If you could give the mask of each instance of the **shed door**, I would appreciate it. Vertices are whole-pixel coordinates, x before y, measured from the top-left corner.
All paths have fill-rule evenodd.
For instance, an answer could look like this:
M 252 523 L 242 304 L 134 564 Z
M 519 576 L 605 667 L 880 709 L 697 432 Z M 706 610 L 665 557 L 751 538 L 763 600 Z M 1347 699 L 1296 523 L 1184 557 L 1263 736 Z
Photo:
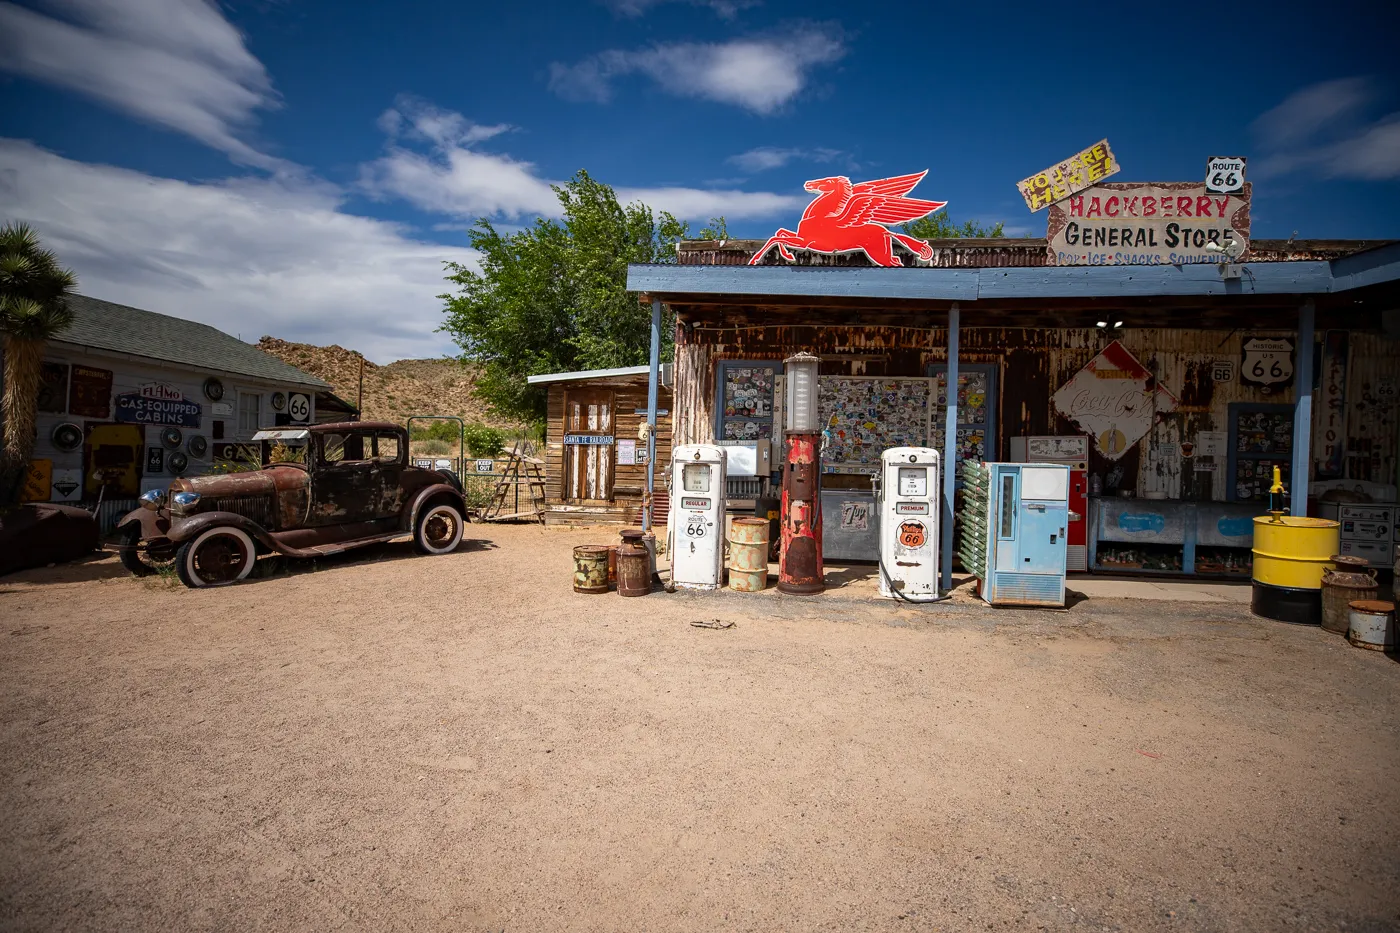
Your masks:
M 565 499 L 575 502 L 609 502 L 613 500 L 614 458 L 615 393 L 610 390 L 598 389 L 573 389 L 566 392 L 564 409 L 564 459 Z

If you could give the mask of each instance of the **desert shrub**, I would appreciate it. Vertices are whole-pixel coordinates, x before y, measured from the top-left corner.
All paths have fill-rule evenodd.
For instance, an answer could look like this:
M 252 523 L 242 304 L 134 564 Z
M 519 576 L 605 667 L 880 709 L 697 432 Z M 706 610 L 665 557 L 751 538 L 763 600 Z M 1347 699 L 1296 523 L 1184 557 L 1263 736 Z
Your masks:
M 452 441 L 437 439 L 429 439 L 417 443 L 417 453 L 426 456 L 456 456 L 459 450 L 455 437 Z
M 417 441 L 437 440 L 450 442 L 456 444 L 459 440 L 459 427 L 457 421 L 443 420 L 426 423 L 422 422 L 415 422 L 410 432 L 412 440 Z
M 494 457 L 502 451 L 505 443 L 505 435 L 501 430 L 478 423 L 468 423 L 465 429 L 465 439 L 468 450 L 472 456 L 481 458 Z
M 483 510 L 490 503 L 496 482 L 492 476 L 471 474 L 462 475 L 464 500 L 468 508 L 476 510 Z

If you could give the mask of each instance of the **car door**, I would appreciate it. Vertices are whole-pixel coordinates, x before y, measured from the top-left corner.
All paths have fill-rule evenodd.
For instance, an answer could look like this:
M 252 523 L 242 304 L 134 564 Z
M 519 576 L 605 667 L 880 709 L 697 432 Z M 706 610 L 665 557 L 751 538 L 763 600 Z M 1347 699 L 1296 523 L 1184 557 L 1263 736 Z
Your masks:
M 374 434 L 373 465 L 371 479 L 376 494 L 375 517 L 385 519 L 398 519 L 404 507 L 403 472 L 407 463 L 407 443 L 396 431 L 380 430 Z
M 364 521 L 376 518 L 380 495 L 377 466 L 373 456 L 373 431 L 348 430 L 322 434 L 318 436 L 317 463 L 311 484 L 312 505 L 309 523 L 318 526 Z

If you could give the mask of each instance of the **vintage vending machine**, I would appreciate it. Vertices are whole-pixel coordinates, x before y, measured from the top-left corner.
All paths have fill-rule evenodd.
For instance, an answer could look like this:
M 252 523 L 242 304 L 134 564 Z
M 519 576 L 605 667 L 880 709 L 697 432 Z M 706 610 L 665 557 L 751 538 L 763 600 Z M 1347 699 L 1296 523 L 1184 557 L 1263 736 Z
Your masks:
M 1070 469 L 1068 544 L 1066 554 L 1068 572 L 1088 572 L 1088 480 L 1089 436 L 1036 436 L 1011 438 L 1011 461 L 1018 462 L 1063 464 Z
M 879 531 L 879 596 L 917 602 L 938 600 L 940 484 L 939 455 L 933 448 L 897 447 L 883 451 L 876 490 Z
M 726 449 L 715 445 L 683 445 L 675 448 L 672 457 L 670 543 L 673 582 L 676 587 L 705 590 L 718 589 L 723 583 L 724 525 L 726 486 Z
M 981 597 L 991 605 L 1064 606 L 1070 470 L 1062 464 L 972 463 L 964 461 L 963 534 L 959 553 L 966 568 L 981 580 Z

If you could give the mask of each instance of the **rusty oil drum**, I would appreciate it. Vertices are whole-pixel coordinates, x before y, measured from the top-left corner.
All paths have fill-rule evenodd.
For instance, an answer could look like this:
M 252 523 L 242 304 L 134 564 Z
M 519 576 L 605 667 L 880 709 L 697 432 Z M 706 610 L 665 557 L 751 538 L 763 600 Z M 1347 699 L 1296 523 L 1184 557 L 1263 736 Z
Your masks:
M 607 546 L 591 545 L 581 545 L 574 548 L 574 563 L 573 586 L 575 592 L 589 594 L 608 593 L 608 550 Z
M 730 529 L 730 547 L 729 588 L 741 592 L 758 592 L 765 589 L 767 580 L 770 521 L 766 518 L 748 517 L 733 519 Z
M 1360 600 L 1376 600 L 1379 590 L 1374 571 L 1370 571 L 1367 559 L 1351 556 L 1333 555 L 1331 559 L 1337 565 L 1337 569 L 1324 572 L 1322 579 L 1322 617 L 1321 624 L 1324 629 L 1344 636 L 1348 634 L 1350 623 L 1350 603 Z
M 629 597 L 647 595 L 651 590 L 652 577 L 648 552 L 644 545 L 638 544 L 622 544 L 617 551 L 617 590 L 619 595 Z
M 1377 600 L 1358 600 L 1350 603 L 1348 639 L 1354 646 L 1391 653 L 1396 648 L 1396 631 L 1395 606 L 1393 602 Z

